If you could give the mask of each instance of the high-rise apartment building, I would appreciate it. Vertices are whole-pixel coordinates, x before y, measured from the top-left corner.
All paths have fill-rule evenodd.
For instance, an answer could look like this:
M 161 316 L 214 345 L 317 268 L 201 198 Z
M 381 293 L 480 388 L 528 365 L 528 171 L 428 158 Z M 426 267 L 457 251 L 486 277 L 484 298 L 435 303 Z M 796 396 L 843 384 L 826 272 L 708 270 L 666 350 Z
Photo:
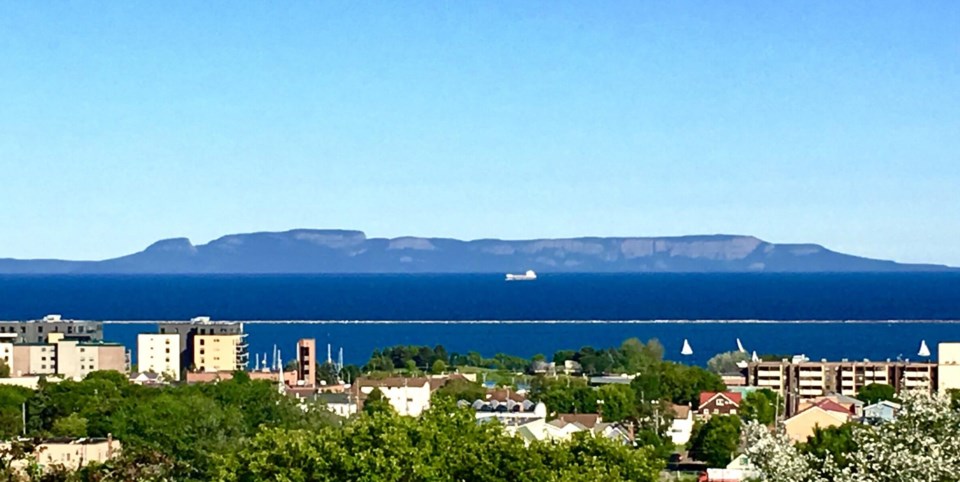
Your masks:
M 202 372 L 212 372 L 242 370 L 246 368 L 247 362 L 247 347 L 244 334 L 223 335 L 217 334 L 209 335 L 193 335 L 193 362 L 196 370 Z
M 159 324 L 158 330 L 160 334 L 171 334 L 179 336 L 180 358 L 180 364 L 181 370 L 200 369 L 201 365 L 206 372 L 207 363 L 201 364 L 195 357 L 197 353 L 195 337 L 210 335 L 229 336 L 238 335 L 244 337 L 242 322 L 225 322 L 211 321 L 209 317 L 197 317 L 187 322 L 167 322 Z M 245 343 L 238 343 L 243 350 L 237 353 L 237 367 L 246 368 L 248 357 Z
M 787 414 L 792 414 L 798 409 L 800 402 L 832 394 L 839 394 L 851 397 L 855 396 L 862 387 L 871 384 L 885 384 L 893 386 L 897 390 L 923 390 L 931 392 L 937 389 L 938 372 L 936 363 L 900 361 L 887 361 L 875 362 L 867 360 L 861 361 L 820 362 L 783 360 L 779 361 L 750 363 L 747 368 L 747 385 L 762 388 L 766 388 L 779 393 L 785 397 Z
M 56 334 L 51 336 L 49 343 L 13 344 L 13 376 L 39 375 L 58 375 L 74 378 L 81 378 L 94 371 L 105 370 L 113 370 L 126 373 L 129 368 L 129 361 L 125 347 L 117 343 L 94 342 L 82 342 L 66 339 Z
M 180 344 L 181 338 L 178 334 L 139 334 L 137 345 L 137 358 L 138 372 L 151 372 L 159 374 L 165 374 L 176 380 L 180 380 L 181 368 L 180 362 L 181 356 Z
M 0 321 L 0 335 L 16 335 L 15 343 L 47 343 L 50 334 L 62 334 L 64 338 L 76 340 L 82 342 L 103 341 L 103 323 L 99 321 L 64 320 L 60 315 L 48 315 L 39 320 L 21 321 Z

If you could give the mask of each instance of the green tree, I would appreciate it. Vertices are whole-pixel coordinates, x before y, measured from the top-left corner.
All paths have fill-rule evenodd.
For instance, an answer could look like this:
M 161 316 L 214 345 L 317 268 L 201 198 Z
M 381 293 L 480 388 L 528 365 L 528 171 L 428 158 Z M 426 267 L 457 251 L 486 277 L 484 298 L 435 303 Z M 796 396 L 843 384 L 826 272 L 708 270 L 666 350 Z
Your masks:
M 472 402 L 479 399 L 481 400 L 485 398 L 486 390 L 479 384 L 462 379 L 450 379 L 434 393 L 434 397 L 446 398 L 455 402 L 461 400 Z
M 885 400 L 892 401 L 896 400 L 896 392 L 892 385 L 872 383 L 864 386 L 857 393 L 856 398 L 869 405 Z
M 23 430 L 23 423 L 22 419 L 24 404 L 33 396 L 33 392 L 27 388 L 5 385 L 0 385 L 0 439 L 6 440 L 21 435 Z
M 697 460 L 705 462 L 712 467 L 724 467 L 730 463 L 739 445 L 741 429 L 741 421 L 739 417 L 731 415 L 714 415 L 705 423 L 695 425 L 689 444 L 691 456 Z
M 88 421 L 75 412 L 65 417 L 57 419 L 53 424 L 51 431 L 53 436 L 64 437 L 87 437 L 87 431 Z
M 710 371 L 717 374 L 736 374 L 742 372 L 738 364 L 749 361 L 750 357 L 747 353 L 738 351 L 732 351 L 730 352 L 720 353 L 714 356 L 707 362 L 707 366 Z
M 9 365 L 2 359 L 0 359 L 0 378 L 9 378 L 11 375 L 11 371 Z
M 334 364 L 325 362 L 316 364 L 316 376 L 318 384 L 322 382 L 327 385 L 334 385 L 339 383 L 338 373 Z
M 394 413 L 393 408 L 382 392 L 378 388 L 374 388 L 364 401 L 363 404 L 363 411 L 368 415 L 372 416 L 379 413 Z
M 433 362 L 430 370 L 432 374 L 441 374 L 445 372 L 447 367 L 443 360 L 438 359 Z
M 814 428 L 814 433 L 804 442 L 796 444 L 800 452 L 810 454 L 818 460 L 822 460 L 829 454 L 838 466 L 845 467 L 848 463 L 848 455 L 858 450 L 853 434 L 853 424 L 847 423 L 839 426 L 823 428 L 818 426 Z
M 636 417 L 636 411 L 637 403 L 634 391 L 628 385 L 614 384 L 608 384 L 600 387 L 597 392 L 598 401 L 602 401 L 599 408 L 602 418 L 605 422 L 617 422 L 622 421 Z
M 764 425 L 769 425 L 773 424 L 777 413 L 777 405 L 782 405 L 781 397 L 776 393 L 768 389 L 762 389 L 747 394 L 743 399 L 738 412 L 740 416 L 744 421 L 755 420 Z M 781 408 L 780 413 L 784 412 Z

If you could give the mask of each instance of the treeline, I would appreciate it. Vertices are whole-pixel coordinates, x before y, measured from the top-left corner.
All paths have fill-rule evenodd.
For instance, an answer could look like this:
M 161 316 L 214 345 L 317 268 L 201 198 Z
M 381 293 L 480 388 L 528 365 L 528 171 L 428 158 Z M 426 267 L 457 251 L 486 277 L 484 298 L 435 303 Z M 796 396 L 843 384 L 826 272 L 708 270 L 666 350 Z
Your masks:
M 401 370 L 412 371 L 427 371 L 438 373 L 451 368 L 462 367 L 472 367 L 514 371 L 526 371 L 530 365 L 530 360 L 505 354 L 498 354 L 491 358 L 485 358 L 477 352 L 472 351 L 465 354 L 455 353 L 449 353 L 441 344 L 434 347 L 412 345 L 408 346 L 395 346 L 382 349 L 375 349 L 367 363 L 363 368 L 365 372 L 379 372 Z
M 32 440 L 15 443 L 0 455 L 0 480 L 73 481 L 199 481 L 203 480 L 244 481 L 331 481 L 354 480 L 400 481 L 459 480 L 484 481 L 655 481 L 663 465 L 650 449 L 627 447 L 599 437 L 577 437 L 569 442 L 524 444 L 520 438 L 506 437 L 496 424 L 478 424 L 469 410 L 458 409 L 453 401 L 438 397 L 432 409 L 419 419 L 397 416 L 386 403 L 370 404 L 363 413 L 348 420 L 340 420 L 319 407 L 301 406 L 294 400 L 279 394 L 272 382 L 252 381 L 238 372 L 233 380 L 218 383 L 164 387 L 144 387 L 130 384 L 122 374 L 98 371 L 80 382 L 42 383 L 38 391 L 0 385 L 0 430 L 5 438 L 16 438 L 23 429 L 20 419 L 22 403 L 27 405 L 27 432 Z M 11 467 L 11 457 L 30 461 L 29 448 L 43 438 L 53 436 L 106 436 L 110 434 L 123 445 L 120 457 L 103 464 L 93 464 L 76 472 L 57 467 L 18 473 Z

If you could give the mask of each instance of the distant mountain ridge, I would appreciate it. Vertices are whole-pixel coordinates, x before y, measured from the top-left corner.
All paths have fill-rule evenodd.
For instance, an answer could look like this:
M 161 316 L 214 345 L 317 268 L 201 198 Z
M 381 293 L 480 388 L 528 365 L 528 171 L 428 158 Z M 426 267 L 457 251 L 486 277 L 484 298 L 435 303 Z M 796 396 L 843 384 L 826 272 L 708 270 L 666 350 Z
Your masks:
M 954 270 L 947 266 L 927 264 L 905 264 L 838 253 L 814 244 L 773 244 L 751 236 L 731 235 L 705 235 L 670 237 L 588 237 L 553 239 L 514 240 L 485 239 L 466 241 L 444 238 L 407 237 L 391 238 L 368 238 L 362 231 L 298 229 L 284 232 L 263 232 L 227 235 L 202 245 L 193 245 L 186 237 L 158 241 L 140 252 L 102 261 L 31 260 L 0 259 L 0 274 L 206 274 L 329 273 L 454 273 L 513 272 L 531 269 L 542 272 L 872 272 Z

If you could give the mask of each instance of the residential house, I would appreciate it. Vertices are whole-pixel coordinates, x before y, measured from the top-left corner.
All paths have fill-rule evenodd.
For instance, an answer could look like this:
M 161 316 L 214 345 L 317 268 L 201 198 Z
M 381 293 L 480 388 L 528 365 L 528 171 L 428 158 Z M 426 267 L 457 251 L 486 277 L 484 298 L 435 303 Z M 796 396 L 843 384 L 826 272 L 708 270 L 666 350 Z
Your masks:
M 893 421 L 901 408 L 900 404 L 885 400 L 877 403 L 864 407 L 862 413 L 862 421 L 870 424 L 883 423 Z
M 359 407 L 357 401 L 348 393 L 317 393 L 315 400 L 323 405 L 330 411 L 342 417 L 346 418 L 358 413 Z
M 390 377 L 392 378 L 376 379 L 362 378 L 355 383 L 356 391 L 355 395 L 360 401 L 360 408 L 373 389 L 378 389 L 398 414 L 406 416 L 418 416 L 430 407 L 430 398 L 432 393 L 431 380 L 426 378 L 410 378 Z
M 808 400 L 804 400 L 799 403 L 799 410 L 803 410 L 822 401 L 827 400 L 831 401 L 843 407 L 855 417 L 860 417 L 863 413 L 864 404 L 861 400 L 841 394 L 835 393 L 819 397 Z
M 688 442 L 691 436 L 694 423 L 693 415 L 693 411 L 689 405 L 672 405 L 673 418 L 668 433 L 673 443 L 678 446 L 683 446 Z
M 850 421 L 853 414 L 844 407 L 830 400 L 825 400 L 811 406 L 785 420 L 783 424 L 786 433 L 791 440 L 795 442 L 805 441 L 813 434 L 816 427 L 824 428 L 838 426 Z
M 588 429 L 592 429 L 602 422 L 601 414 L 589 413 L 583 414 L 557 414 L 556 419 L 568 423 L 577 423 Z
M 713 415 L 736 415 L 742 400 L 742 394 L 733 392 L 702 392 L 699 397 L 698 414 L 702 419 L 708 419 Z
M 155 372 L 139 372 L 130 374 L 128 378 L 131 383 L 139 385 L 161 385 L 165 383 L 161 375 Z

